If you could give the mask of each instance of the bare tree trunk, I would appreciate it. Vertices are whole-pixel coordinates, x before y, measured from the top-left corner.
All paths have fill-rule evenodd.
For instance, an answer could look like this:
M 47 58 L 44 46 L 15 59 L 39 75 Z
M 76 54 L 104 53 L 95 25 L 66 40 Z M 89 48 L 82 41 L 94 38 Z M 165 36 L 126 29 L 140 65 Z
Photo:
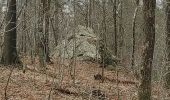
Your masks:
M 88 13 L 88 27 L 92 28 L 92 0 L 89 0 Z
M 73 71 L 73 77 L 72 75 L 73 81 L 74 86 L 75 85 L 76 75 L 76 68 L 77 62 L 76 64 L 77 58 L 77 52 L 76 54 L 77 47 L 76 49 L 77 44 L 76 41 L 77 43 L 76 36 L 76 32 L 75 34 L 76 30 L 75 31 L 76 27 L 75 29 L 76 25 L 76 10 L 75 6 L 76 4 L 76 0 L 73 1 L 74 17 L 74 21 L 73 19 L 74 23 L 73 21 L 74 25 L 74 31 L 73 29 L 74 34 L 74 38 L 73 43 L 74 41 L 73 52 L 73 67 L 72 65 Z
M 151 79 L 152 65 L 154 49 L 155 39 L 155 12 L 156 0 L 143 0 L 143 9 L 144 17 L 143 15 L 144 21 L 144 30 L 145 38 L 144 47 L 144 51 L 142 57 L 143 57 L 142 62 L 143 60 L 142 64 L 141 75 L 141 83 L 139 87 L 139 100 L 151 100 Z
M 117 48 L 117 0 L 114 0 L 114 10 L 113 8 L 114 14 L 114 27 L 115 37 L 115 41 L 114 39 L 115 43 L 114 41 L 115 47 L 114 45 L 115 52 L 115 56 L 117 56 L 117 51 L 118 53 Z
M 132 71 L 134 71 L 135 61 L 135 48 L 136 40 L 135 36 L 137 35 L 135 35 L 136 31 L 136 19 L 138 11 L 139 6 L 139 2 L 137 0 L 136 3 L 137 4 L 135 10 L 133 18 L 132 27 L 132 32 L 133 30 L 132 34 L 133 33 L 132 37 L 133 35 L 133 39 L 132 50 L 132 58 L 131 67 Z
M 103 26 L 102 38 L 103 42 L 102 40 L 103 44 L 102 42 L 103 46 L 103 51 L 101 56 L 102 58 L 102 64 L 103 62 L 102 67 L 102 82 L 104 82 L 104 77 L 103 79 L 104 75 L 105 62 L 105 58 L 106 46 L 106 35 L 107 31 L 106 24 L 106 1 L 104 0 L 102 1 L 103 5 L 103 17 L 102 28 Z
M 22 51 L 25 55 L 26 53 L 26 46 L 27 48 L 26 43 L 26 34 L 28 33 L 23 32 L 22 35 Z M 26 2 L 25 9 L 25 11 L 23 13 L 23 21 L 24 19 L 23 26 L 23 31 L 25 31 L 27 27 L 26 22 L 26 17 L 27 9 L 26 11 L 27 5 L 27 0 L 24 2 Z M 26 32 L 27 32 L 27 31 L 26 30 Z
M 119 0 L 120 9 L 119 12 L 119 17 L 120 15 L 119 20 L 119 35 L 120 33 L 119 37 L 120 35 L 119 40 L 119 55 L 117 55 L 121 60 L 123 57 L 123 52 L 124 38 L 124 34 L 123 21 L 123 1 L 121 0 Z M 121 62 L 122 64 L 122 59 Z
M 44 44 L 45 58 L 46 62 L 48 62 L 48 63 L 52 61 L 50 61 L 49 52 L 49 45 L 48 47 L 49 39 L 49 23 L 50 11 L 49 13 L 50 9 L 50 0 L 43 0 L 43 4 L 44 18 L 44 24 L 43 22 L 44 27 L 43 25 L 45 36 L 44 34 L 45 44 Z
M 170 61 L 170 0 L 165 0 L 167 1 L 166 14 L 166 18 L 167 16 L 166 21 L 166 31 L 167 37 L 166 38 L 167 52 L 167 59 L 169 63 Z
M 40 46 L 39 50 L 43 51 L 42 53 L 44 54 L 41 54 L 47 63 L 51 63 L 51 61 L 49 55 L 49 44 L 48 46 L 49 40 L 49 25 L 50 11 L 49 13 L 50 9 L 50 4 L 51 0 L 41 0 L 42 6 L 42 12 L 40 9 L 39 14 L 40 12 L 39 16 L 40 14 L 39 18 L 40 16 L 39 25 L 39 33 L 44 33 L 43 37 L 40 39 L 39 44 L 39 48 Z
M 7 65 L 21 63 L 18 56 L 16 48 L 16 40 L 17 36 L 16 31 L 16 0 L 10 0 L 9 3 L 9 5 L 6 18 L 6 22 L 7 26 L 5 28 L 4 46 L 3 53 L 1 61 L 2 63 Z
M 54 29 L 54 33 L 53 31 L 55 42 L 55 46 L 59 45 L 58 44 L 59 34 L 59 7 L 57 6 L 59 6 L 58 2 L 59 4 L 58 0 L 56 0 L 55 3 L 55 11 L 54 15 L 55 13 L 54 17 L 55 15 L 54 19 L 55 17 L 54 21 L 55 23 L 53 26 L 53 23 L 51 23 Z M 55 24 L 55 27 L 54 26 Z
M 170 0 L 166 0 L 167 3 L 166 8 L 166 37 L 167 35 L 166 40 L 166 49 L 167 63 L 166 65 L 167 73 L 165 76 L 165 87 L 166 89 L 170 89 L 170 77 L 169 79 L 170 75 L 170 66 L 169 68 L 170 64 Z

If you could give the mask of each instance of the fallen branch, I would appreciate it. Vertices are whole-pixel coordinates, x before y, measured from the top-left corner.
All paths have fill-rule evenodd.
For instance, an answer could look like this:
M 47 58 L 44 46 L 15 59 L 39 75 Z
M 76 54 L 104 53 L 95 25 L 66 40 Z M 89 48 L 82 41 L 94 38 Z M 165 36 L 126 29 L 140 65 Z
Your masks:
M 138 82 L 130 81 L 125 81 L 127 80 L 123 81 L 115 79 L 111 79 L 107 77 L 103 77 L 102 79 L 102 75 L 98 74 L 96 75 L 94 75 L 94 79 L 97 80 L 105 79 L 103 80 L 108 81 L 116 83 L 118 80 L 118 83 L 127 84 L 138 84 Z
M 4 91 L 5 89 L 4 97 L 5 95 L 5 100 L 8 100 L 7 93 L 7 91 L 10 79 L 14 68 L 14 66 L 10 66 L 12 67 L 9 74 L 6 85 Z
M 79 96 L 81 94 L 74 92 L 73 92 L 67 89 L 57 88 L 56 90 L 64 94 L 70 95 Z

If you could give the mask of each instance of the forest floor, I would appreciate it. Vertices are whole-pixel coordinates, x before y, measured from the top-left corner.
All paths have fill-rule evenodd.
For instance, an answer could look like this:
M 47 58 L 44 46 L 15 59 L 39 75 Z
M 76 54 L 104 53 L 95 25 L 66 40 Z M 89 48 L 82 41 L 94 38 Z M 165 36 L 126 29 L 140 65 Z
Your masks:
M 104 82 L 102 82 L 101 77 L 96 77 L 100 80 L 95 80 L 94 76 L 100 73 L 101 73 L 101 69 L 98 64 L 92 63 L 93 62 L 82 61 L 78 61 L 76 62 L 75 73 L 75 79 L 74 77 L 74 73 L 70 74 L 71 70 L 70 72 L 71 67 L 67 66 L 69 61 L 64 61 L 64 64 L 60 65 L 58 64 L 59 60 L 54 61 L 54 64 L 47 65 L 46 71 L 38 71 L 38 67 L 39 65 L 37 59 L 34 64 L 31 64 L 30 59 L 26 59 L 24 62 L 26 67 L 26 71 L 24 74 L 23 71 L 16 68 L 12 69 L 8 67 L 0 67 L 0 100 L 4 100 L 5 96 L 5 89 L 7 94 L 6 95 L 8 99 L 9 100 L 117 100 L 118 96 L 117 96 L 119 92 L 119 94 L 121 99 L 119 100 L 136 100 L 137 94 L 137 87 L 139 83 L 132 75 L 128 73 L 124 70 L 120 70 L 118 74 L 118 81 L 116 71 L 110 71 L 105 69 L 104 74 Z M 9 82 L 6 81 L 8 81 L 9 78 Z

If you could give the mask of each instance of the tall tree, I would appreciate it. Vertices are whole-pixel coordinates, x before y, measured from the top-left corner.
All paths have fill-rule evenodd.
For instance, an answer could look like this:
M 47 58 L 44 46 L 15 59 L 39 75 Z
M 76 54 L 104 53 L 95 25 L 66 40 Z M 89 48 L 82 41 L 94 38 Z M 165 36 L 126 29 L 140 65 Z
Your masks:
M 54 40 L 55 40 L 55 46 L 57 46 L 58 45 L 58 40 L 59 40 L 59 1 L 58 0 L 55 0 L 55 13 L 54 13 L 54 22 L 55 24 L 53 25 L 53 23 L 51 21 L 52 27 L 54 29 L 53 35 L 54 35 Z M 55 26 L 55 27 L 54 27 Z
M 102 56 L 102 64 L 103 62 L 102 69 L 102 77 L 104 77 L 104 72 L 105 62 L 105 58 L 106 58 L 104 53 L 106 52 L 106 35 L 107 31 L 106 24 L 106 1 L 104 0 L 102 0 L 103 6 L 102 5 L 103 11 L 103 18 L 102 25 L 103 29 L 102 36 L 103 43 L 102 44 L 103 48 L 102 46 L 103 52 L 101 56 Z M 102 78 L 102 82 L 104 82 L 104 78 Z
M 114 45 L 115 52 L 115 56 L 117 56 L 117 51 L 118 53 L 117 48 L 117 0 L 114 0 L 114 11 L 113 9 L 114 13 L 114 25 L 115 39 L 115 47 Z
M 167 16 L 166 21 L 166 32 L 167 36 L 166 40 L 167 50 L 167 60 L 170 61 L 170 0 L 165 0 L 167 1 L 166 12 L 166 18 Z
M 16 39 L 17 41 L 16 37 L 17 39 L 16 28 L 16 0 L 9 0 L 7 13 L 6 18 L 6 24 L 7 24 L 5 28 L 4 46 L 3 51 L 1 62 L 4 64 L 8 65 L 13 64 L 20 63 L 16 48 Z
M 167 71 L 169 72 L 165 75 L 165 86 L 168 90 L 170 87 L 170 68 L 169 68 L 170 64 L 170 0 L 166 0 L 166 4 L 167 2 L 166 7 L 166 12 L 165 10 L 166 16 L 166 48 L 167 62 L 167 66 L 166 66 L 168 69 Z
M 136 35 L 136 19 L 138 11 L 139 5 L 139 0 L 136 0 L 136 6 L 133 18 L 132 25 L 132 32 L 133 30 L 132 35 L 133 39 L 133 43 L 132 46 L 133 44 L 132 49 L 132 57 L 131 68 L 134 72 L 135 62 L 135 48 L 136 40 L 135 35 L 136 37 L 135 33 Z
M 92 1 L 94 0 L 88 0 L 88 13 L 87 11 L 88 15 L 87 13 L 88 21 L 88 25 L 87 26 L 91 28 L 92 26 Z
M 26 54 L 26 49 L 27 51 L 26 47 L 27 49 L 26 44 L 27 46 L 26 40 L 27 32 L 28 31 L 22 33 L 22 43 L 21 41 L 22 45 L 21 44 L 22 49 L 21 47 L 23 53 Z M 26 16 L 27 12 L 26 8 L 27 10 L 27 5 L 28 1 L 26 0 L 25 1 L 25 8 L 23 9 L 25 9 L 23 13 L 23 21 L 24 19 L 23 24 L 23 31 L 25 31 L 27 27 L 26 20 L 27 17 Z M 22 3 L 24 1 L 21 1 L 21 5 Z
M 42 30 L 44 34 L 43 39 L 42 37 L 42 41 L 43 45 L 42 45 L 44 53 L 45 59 L 46 62 L 50 63 L 51 61 L 49 55 L 49 44 L 48 46 L 49 40 L 49 25 L 50 11 L 49 13 L 50 9 L 50 4 L 51 0 L 41 0 L 41 1 L 43 5 L 43 28 L 42 29 L 44 30 Z
M 139 100 L 151 100 L 151 78 L 152 66 L 153 56 L 155 40 L 155 12 L 156 0 L 143 0 L 143 13 L 144 23 L 144 27 L 143 31 L 144 29 L 145 38 L 144 45 L 144 49 L 142 57 L 143 57 L 142 62 L 143 60 L 142 64 L 141 75 L 141 83 L 139 87 Z

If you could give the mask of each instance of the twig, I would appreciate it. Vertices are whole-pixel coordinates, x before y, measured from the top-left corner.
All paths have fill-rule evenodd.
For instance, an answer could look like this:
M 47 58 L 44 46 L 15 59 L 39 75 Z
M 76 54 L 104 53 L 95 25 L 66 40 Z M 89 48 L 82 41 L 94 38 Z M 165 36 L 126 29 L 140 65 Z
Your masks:
M 7 94 L 7 90 L 11 76 L 14 68 L 14 65 L 13 67 L 11 66 L 12 67 L 9 75 L 8 78 L 5 88 L 5 91 L 4 96 L 5 94 L 5 100 L 8 100 Z

